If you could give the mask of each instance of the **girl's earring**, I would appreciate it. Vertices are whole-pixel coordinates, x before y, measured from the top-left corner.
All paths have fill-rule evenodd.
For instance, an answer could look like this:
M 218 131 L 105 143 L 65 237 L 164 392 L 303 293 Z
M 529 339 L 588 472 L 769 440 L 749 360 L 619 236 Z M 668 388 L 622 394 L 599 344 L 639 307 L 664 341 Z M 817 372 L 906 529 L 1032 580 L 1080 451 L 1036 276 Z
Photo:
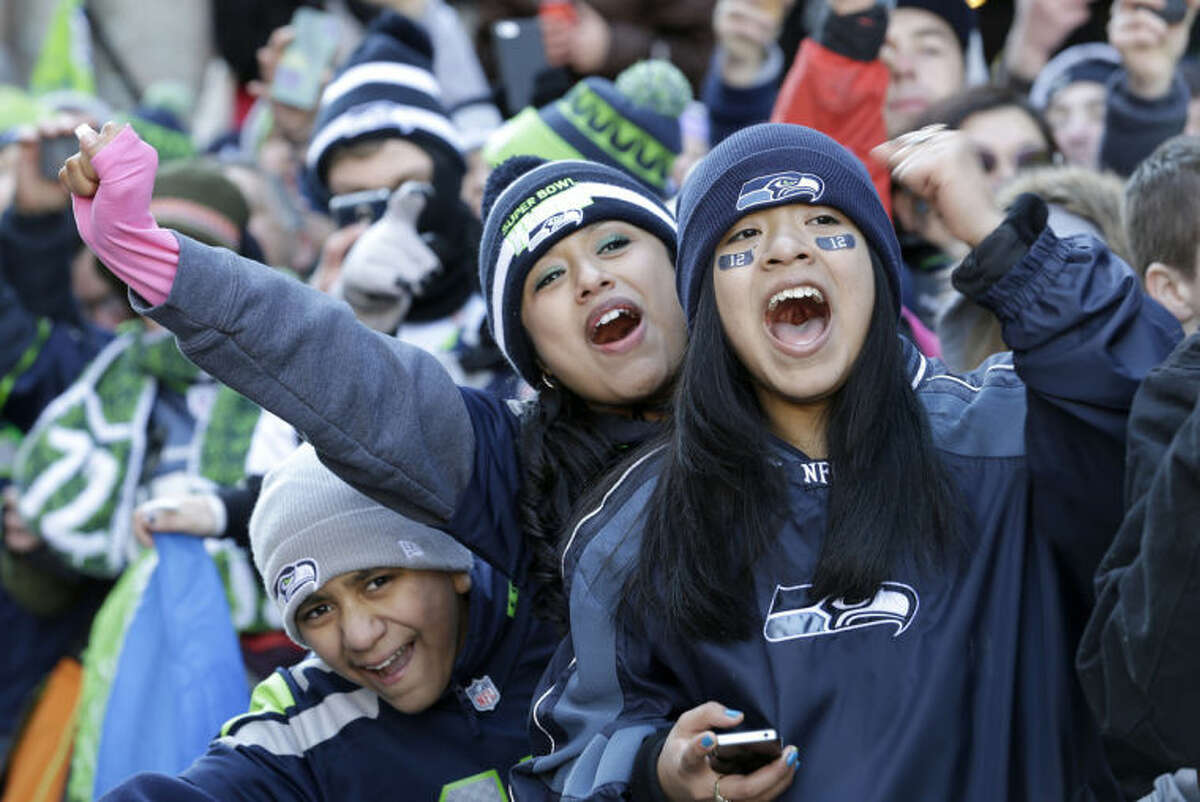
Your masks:
M 541 378 L 542 383 L 547 389 L 552 390 L 556 389 L 557 385 L 549 374 L 543 371 Z

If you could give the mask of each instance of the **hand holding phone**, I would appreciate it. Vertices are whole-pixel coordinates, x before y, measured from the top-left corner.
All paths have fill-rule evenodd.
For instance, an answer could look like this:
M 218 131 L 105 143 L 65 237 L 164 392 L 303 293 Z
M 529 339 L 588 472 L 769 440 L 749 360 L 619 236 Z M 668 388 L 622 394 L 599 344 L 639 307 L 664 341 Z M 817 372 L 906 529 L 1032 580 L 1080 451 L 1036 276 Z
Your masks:
M 716 734 L 716 744 L 709 756 L 710 767 L 719 774 L 749 774 L 779 758 L 782 753 L 782 742 L 774 728 Z
M 325 82 L 332 67 L 338 44 L 338 21 L 332 14 L 301 5 L 295 12 L 291 22 L 294 38 L 284 51 L 275 67 L 271 87 L 271 100 L 301 109 L 312 109 L 316 107 Z
M 744 722 L 744 714 L 715 701 L 708 701 L 681 713 L 668 733 L 659 753 L 654 770 L 665 797 L 673 799 L 695 799 L 714 798 L 714 781 L 720 784 L 721 793 L 728 799 L 774 799 L 780 796 L 792 782 L 799 762 L 795 746 L 789 745 L 777 752 L 775 758 L 748 773 L 721 773 L 711 761 L 720 735 L 751 733 L 744 740 L 761 742 L 756 748 L 775 751 L 769 744 L 771 737 L 762 735 L 768 728 L 738 729 Z

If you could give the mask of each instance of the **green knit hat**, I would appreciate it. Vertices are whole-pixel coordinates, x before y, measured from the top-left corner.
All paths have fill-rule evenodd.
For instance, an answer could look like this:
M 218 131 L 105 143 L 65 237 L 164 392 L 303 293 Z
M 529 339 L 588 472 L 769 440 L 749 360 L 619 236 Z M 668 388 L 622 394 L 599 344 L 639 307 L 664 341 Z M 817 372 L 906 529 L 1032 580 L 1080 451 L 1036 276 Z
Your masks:
M 613 82 L 593 76 L 578 82 L 565 96 L 540 109 L 526 108 L 494 132 L 483 148 L 484 159 L 494 168 L 511 156 L 529 155 L 552 161 L 565 159 L 593 161 L 622 170 L 665 198 L 675 192 L 670 173 L 682 146 L 679 117 L 692 99 L 690 84 L 675 66 L 664 60 L 646 60 L 630 66 Z

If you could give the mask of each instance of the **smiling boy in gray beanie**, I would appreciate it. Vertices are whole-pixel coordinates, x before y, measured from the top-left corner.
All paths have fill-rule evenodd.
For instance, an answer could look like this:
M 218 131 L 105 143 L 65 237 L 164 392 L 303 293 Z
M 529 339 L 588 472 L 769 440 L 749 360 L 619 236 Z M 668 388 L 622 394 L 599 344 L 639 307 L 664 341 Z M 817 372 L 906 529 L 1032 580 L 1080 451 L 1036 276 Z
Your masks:
M 530 752 L 524 724 L 533 689 L 553 645 L 546 625 L 537 623 L 510 582 L 447 535 L 379 505 L 330 473 L 306 444 L 267 475 L 249 526 L 253 554 L 269 596 L 279 605 L 288 635 L 314 652 L 296 666 L 278 671 L 255 689 L 249 712 L 228 722 L 203 756 L 178 777 L 140 774 L 104 798 L 125 800 L 322 799 L 504 800 L 508 769 Z

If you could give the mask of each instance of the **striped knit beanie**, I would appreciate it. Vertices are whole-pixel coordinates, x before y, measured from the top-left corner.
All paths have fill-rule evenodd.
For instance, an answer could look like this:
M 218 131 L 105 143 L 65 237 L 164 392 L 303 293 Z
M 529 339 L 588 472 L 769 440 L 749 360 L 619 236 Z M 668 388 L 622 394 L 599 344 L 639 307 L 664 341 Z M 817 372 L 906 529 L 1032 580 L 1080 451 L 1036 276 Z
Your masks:
M 533 157 L 516 157 L 505 162 L 489 177 L 483 200 L 484 230 L 480 250 L 479 273 L 481 286 L 487 305 L 487 318 L 495 342 L 517 372 L 530 386 L 538 384 L 540 376 L 533 347 L 521 321 L 522 295 L 526 277 L 533 266 L 556 242 L 588 225 L 607 220 L 623 220 L 659 238 L 674 258 L 676 247 L 675 220 L 655 194 L 627 174 L 606 165 L 576 160 L 547 162 Z
M 825 134 L 799 125 L 766 123 L 745 128 L 721 142 L 697 165 L 684 184 L 678 200 L 679 248 L 676 275 L 678 292 L 689 326 L 696 313 L 704 273 L 712 270 L 713 255 L 720 237 L 742 216 L 767 208 L 796 203 L 834 207 L 851 218 L 883 265 L 898 309 L 900 296 L 901 254 L 894 230 L 865 167 L 851 152 Z
M 397 12 L 388 11 L 379 15 L 370 25 L 363 40 L 347 59 L 336 76 L 323 90 L 305 159 L 307 189 L 319 209 L 328 204 L 329 190 L 326 182 L 330 153 L 335 147 L 383 137 L 397 137 L 411 140 L 427 151 L 440 151 L 462 168 L 460 138 L 442 103 L 440 88 L 431 70 L 432 46 L 427 34 L 415 23 Z
M 560 99 L 539 109 L 526 108 L 490 135 L 482 154 L 493 168 L 511 156 L 534 155 L 547 159 L 582 159 L 602 163 L 623 171 L 650 187 L 662 198 L 674 193 L 671 175 L 674 162 L 682 148 L 679 118 L 692 99 L 690 84 L 677 67 L 663 60 L 648 60 L 632 65 L 618 76 L 615 83 L 600 77 L 584 78 Z
M 236 252 L 241 250 L 250 214 L 249 207 L 240 189 L 213 164 L 197 161 L 176 161 L 162 166 L 156 175 L 149 211 L 160 226 L 171 228 L 208 245 L 224 247 Z

